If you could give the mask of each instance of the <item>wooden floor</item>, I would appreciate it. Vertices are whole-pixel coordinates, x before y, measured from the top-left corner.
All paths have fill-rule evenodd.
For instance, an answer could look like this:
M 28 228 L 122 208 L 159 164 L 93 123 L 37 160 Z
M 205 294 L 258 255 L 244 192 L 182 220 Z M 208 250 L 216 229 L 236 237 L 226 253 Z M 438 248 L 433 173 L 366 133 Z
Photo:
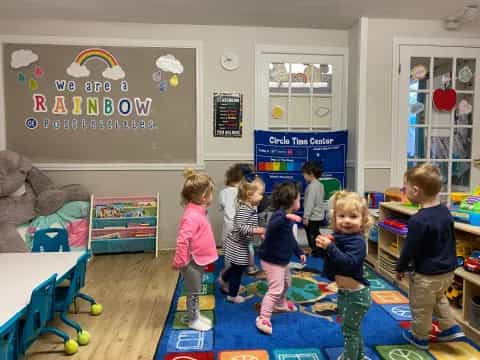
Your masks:
M 79 347 L 79 351 L 68 359 L 130 360 L 137 359 L 152 359 L 167 316 L 178 275 L 170 266 L 172 256 L 172 252 L 163 252 L 156 260 L 152 254 L 127 254 L 95 256 L 89 264 L 86 285 L 82 291 L 92 296 L 105 307 L 103 313 L 97 317 L 89 315 L 89 304 L 80 299 L 80 312 L 70 316 L 91 334 L 91 342 L 86 346 Z M 63 344 L 60 338 L 47 334 L 38 339 L 27 352 L 27 359 L 52 359 L 67 358 L 63 351 Z M 71 337 L 76 338 L 76 333 L 56 318 L 54 325 L 66 331 Z

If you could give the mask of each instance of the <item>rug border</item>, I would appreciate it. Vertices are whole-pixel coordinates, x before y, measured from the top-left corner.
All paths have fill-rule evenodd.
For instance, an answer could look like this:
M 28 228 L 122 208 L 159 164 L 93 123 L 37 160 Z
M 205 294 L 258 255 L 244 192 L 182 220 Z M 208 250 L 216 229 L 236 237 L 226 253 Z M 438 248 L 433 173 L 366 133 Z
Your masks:
M 177 278 L 177 282 L 171 298 L 169 309 L 167 315 L 165 319 L 164 325 L 162 329 L 162 331 L 157 341 L 157 345 L 154 354 L 153 359 L 156 359 L 159 351 L 161 340 L 164 334 L 170 316 L 173 308 L 173 304 L 175 299 L 175 295 L 179 289 L 180 281 L 181 277 L 179 272 Z

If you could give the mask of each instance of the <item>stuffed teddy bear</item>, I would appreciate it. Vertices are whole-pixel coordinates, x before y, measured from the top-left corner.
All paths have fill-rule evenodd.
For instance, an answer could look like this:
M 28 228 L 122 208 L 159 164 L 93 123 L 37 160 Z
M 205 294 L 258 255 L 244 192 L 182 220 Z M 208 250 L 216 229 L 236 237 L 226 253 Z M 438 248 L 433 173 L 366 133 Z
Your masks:
M 38 216 L 52 214 L 62 207 L 68 201 L 80 200 L 89 201 L 90 193 L 81 185 L 74 184 L 61 187 L 56 187 L 48 176 L 34 166 L 28 159 L 17 153 L 7 150 L 2 150 L 0 156 L 0 252 L 25 252 L 29 251 L 24 241 L 16 230 L 17 225 L 24 224 Z

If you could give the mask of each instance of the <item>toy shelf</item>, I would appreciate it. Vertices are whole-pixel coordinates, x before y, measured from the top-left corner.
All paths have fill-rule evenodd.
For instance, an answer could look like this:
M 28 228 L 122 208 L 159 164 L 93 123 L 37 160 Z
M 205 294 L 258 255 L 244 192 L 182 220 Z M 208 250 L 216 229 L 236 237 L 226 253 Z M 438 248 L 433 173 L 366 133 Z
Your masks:
M 154 252 L 156 257 L 158 256 L 158 237 L 159 193 L 154 196 L 132 196 L 110 197 L 97 197 L 92 194 L 91 199 L 90 226 L 89 235 L 89 247 L 93 254 L 133 252 Z
M 398 233 L 395 229 L 379 226 L 378 233 L 378 248 L 377 261 L 374 265 L 377 271 L 387 279 L 393 282 L 403 290 L 408 292 L 408 281 L 405 277 L 402 281 L 398 281 L 395 276 L 395 268 L 401 252 L 406 236 Z M 463 307 L 460 309 L 451 304 L 450 310 L 469 337 L 476 341 L 480 341 L 480 329 L 474 327 L 469 323 L 470 309 L 470 299 L 474 296 L 480 296 L 480 274 L 471 273 L 463 269 L 463 267 L 459 267 L 455 270 L 455 274 L 461 278 L 463 282 Z M 405 206 L 396 202 L 382 202 L 380 206 L 379 222 L 387 218 L 406 220 L 418 211 L 418 209 L 410 206 Z M 459 251 L 458 244 L 460 240 L 469 243 L 474 244 L 480 240 L 480 227 L 474 226 L 460 222 L 455 222 L 454 226 L 457 243 L 457 252 Z M 366 258 L 373 262 L 374 256 Z
M 371 217 L 372 217 L 374 221 L 374 225 L 372 229 L 367 237 L 367 242 L 366 246 L 367 250 L 366 261 L 374 268 L 376 268 L 378 261 L 378 225 L 379 209 L 369 209 L 369 213 Z

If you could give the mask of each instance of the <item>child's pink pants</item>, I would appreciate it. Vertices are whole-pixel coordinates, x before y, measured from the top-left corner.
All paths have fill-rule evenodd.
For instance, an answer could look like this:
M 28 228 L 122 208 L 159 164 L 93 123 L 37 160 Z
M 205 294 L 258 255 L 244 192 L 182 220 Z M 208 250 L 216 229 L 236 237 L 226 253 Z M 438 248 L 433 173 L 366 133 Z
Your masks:
M 266 274 L 268 285 L 268 289 L 262 301 L 260 316 L 267 319 L 270 319 L 274 310 L 278 308 L 283 308 L 284 309 L 288 308 L 287 297 L 287 293 L 291 283 L 291 274 L 288 265 L 278 265 L 261 260 L 261 266 Z

